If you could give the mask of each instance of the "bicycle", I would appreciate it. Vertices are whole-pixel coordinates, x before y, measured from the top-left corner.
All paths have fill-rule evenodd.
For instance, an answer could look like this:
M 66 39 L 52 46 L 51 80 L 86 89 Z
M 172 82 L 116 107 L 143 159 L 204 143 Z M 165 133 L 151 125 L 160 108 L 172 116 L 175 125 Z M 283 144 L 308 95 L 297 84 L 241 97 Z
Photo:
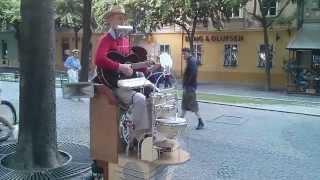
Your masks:
M 17 117 L 16 110 L 14 106 L 10 101 L 1 99 L 1 88 L 0 91 L 0 113 L 1 111 L 0 120 L 0 142 L 6 141 L 9 137 L 13 135 L 14 125 L 18 124 L 17 123 Z

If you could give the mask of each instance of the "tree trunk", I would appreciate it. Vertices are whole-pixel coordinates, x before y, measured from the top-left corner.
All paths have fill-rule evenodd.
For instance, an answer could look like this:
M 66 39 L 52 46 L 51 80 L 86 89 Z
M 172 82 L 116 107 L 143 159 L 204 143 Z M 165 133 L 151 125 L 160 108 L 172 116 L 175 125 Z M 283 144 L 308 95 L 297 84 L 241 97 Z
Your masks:
M 189 40 L 189 47 L 191 52 L 193 53 L 194 51 L 194 45 L 193 47 L 194 41 L 194 32 L 193 34 L 189 32 L 187 32 L 187 33 Z
M 80 82 L 84 82 L 88 81 L 89 63 L 89 58 L 90 50 L 91 28 L 90 26 L 91 22 L 91 0 L 83 0 L 84 5 L 83 16 L 83 36 L 82 41 L 81 60 L 81 64 L 82 68 L 80 72 Z
M 21 55 L 20 57 L 21 42 L 21 35 L 20 28 L 21 30 L 21 25 L 20 23 L 16 21 L 15 23 L 14 21 L 14 25 L 13 25 L 15 29 L 15 37 L 17 41 L 17 57 L 18 63 L 20 63 Z M 20 65 L 17 66 L 20 67 Z
M 268 26 L 267 28 L 266 23 L 263 23 L 264 40 L 265 51 L 266 59 L 265 69 L 266 75 L 266 88 L 265 86 L 266 91 L 269 91 L 271 87 L 271 65 L 270 52 L 269 43 L 268 30 Z
M 53 0 L 21 0 L 21 7 L 22 24 L 21 35 L 21 51 L 20 53 L 22 58 L 20 67 L 21 71 L 20 90 L 20 120 L 19 124 L 20 130 L 18 140 L 15 163 L 17 169 L 22 169 L 29 170 L 37 168 L 50 168 L 57 167 L 60 163 L 60 157 L 57 148 L 56 117 L 55 90 L 55 79 L 54 58 L 55 52 L 54 21 Z
M 78 34 L 79 30 L 76 28 L 74 28 L 75 38 L 75 48 L 78 49 Z

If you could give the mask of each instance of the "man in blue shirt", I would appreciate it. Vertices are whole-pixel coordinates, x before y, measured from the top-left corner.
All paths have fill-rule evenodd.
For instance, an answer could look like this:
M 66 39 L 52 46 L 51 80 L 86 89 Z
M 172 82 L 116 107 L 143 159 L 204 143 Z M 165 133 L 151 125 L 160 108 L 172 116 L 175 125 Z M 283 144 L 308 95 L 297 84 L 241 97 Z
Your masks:
M 204 127 L 204 123 L 202 119 L 199 114 L 199 107 L 196 99 L 197 79 L 197 74 L 198 70 L 197 59 L 192 53 L 189 48 L 183 48 L 182 50 L 182 54 L 187 64 L 183 77 L 183 88 L 182 107 L 182 112 L 181 117 L 185 117 L 186 111 L 190 111 L 195 113 L 198 119 L 198 124 L 196 128 L 197 130 L 205 128 Z
M 73 50 L 72 51 L 72 55 L 68 57 L 64 63 L 64 67 L 67 69 L 68 79 L 69 79 L 69 83 L 76 82 L 78 82 L 78 75 L 79 71 L 81 68 L 79 57 L 79 50 L 75 49 Z

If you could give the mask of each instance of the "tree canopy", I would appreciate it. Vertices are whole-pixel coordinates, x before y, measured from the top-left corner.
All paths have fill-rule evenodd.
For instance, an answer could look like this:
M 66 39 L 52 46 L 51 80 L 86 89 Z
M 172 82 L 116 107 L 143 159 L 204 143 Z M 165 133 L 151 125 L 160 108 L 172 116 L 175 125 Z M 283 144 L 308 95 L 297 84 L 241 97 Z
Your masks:
M 0 3 L 0 30 L 4 31 L 5 30 L 7 29 L 9 25 L 14 25 L 19 22 L 20 22 L 21 19 L 20 14 L 20 0 L 1 0 Z
M 130 8 L 130 15 L 134 17 L 134 21 L 131 22 L 135 27 L 138 31 L 147 32 L 155 31 L 155 30 L 168 25 L 177 25 L 181 27 L 186 33 L 190 41 L 190 48 L 193 49 L 193 38 L 197 27 L 200 24 L 207 27 L 210 23 L 215 29 L 220 29 L 224 27 L 224 21 L 228 20 L 230 15 L 229 10 L 233 7 L 242 4 L 246 2 L 245 0 L 178 0 L 174 1 L 168 0 L 152 0 L 148 1 L 140 0 L 130 1 L 130 2 L 125 5 Z
M 78 29 L 80 30 L 82 26 L 82 20 L 83 2 L 80 0 L 70 0 L 64 1 L 66 0 L 56 0 L 56 18 L 55 16 L 56 23 L 56 27 L 61 28 L 65 27 L 66 28 Z

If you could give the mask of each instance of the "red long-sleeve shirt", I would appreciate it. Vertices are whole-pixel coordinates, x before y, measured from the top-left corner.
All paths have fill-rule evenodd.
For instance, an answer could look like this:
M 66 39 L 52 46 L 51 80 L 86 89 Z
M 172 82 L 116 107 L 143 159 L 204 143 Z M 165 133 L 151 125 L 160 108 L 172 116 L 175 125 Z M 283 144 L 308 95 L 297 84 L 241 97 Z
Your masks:
M 120 38 L 114 39 L 110 33 L 107 33 L 100 38 L 98 47 L 97 47 L 95 59 L 94 63 L 99 67 L 105 70 L 117 71 L 119 67 L 119 63 L 110 59 L 107 57 L 107 53 L 111 51 L 117 51 L 121 53 L 123 55 L 127 55 L 129 52 L 129 39 L 127 38 Z

